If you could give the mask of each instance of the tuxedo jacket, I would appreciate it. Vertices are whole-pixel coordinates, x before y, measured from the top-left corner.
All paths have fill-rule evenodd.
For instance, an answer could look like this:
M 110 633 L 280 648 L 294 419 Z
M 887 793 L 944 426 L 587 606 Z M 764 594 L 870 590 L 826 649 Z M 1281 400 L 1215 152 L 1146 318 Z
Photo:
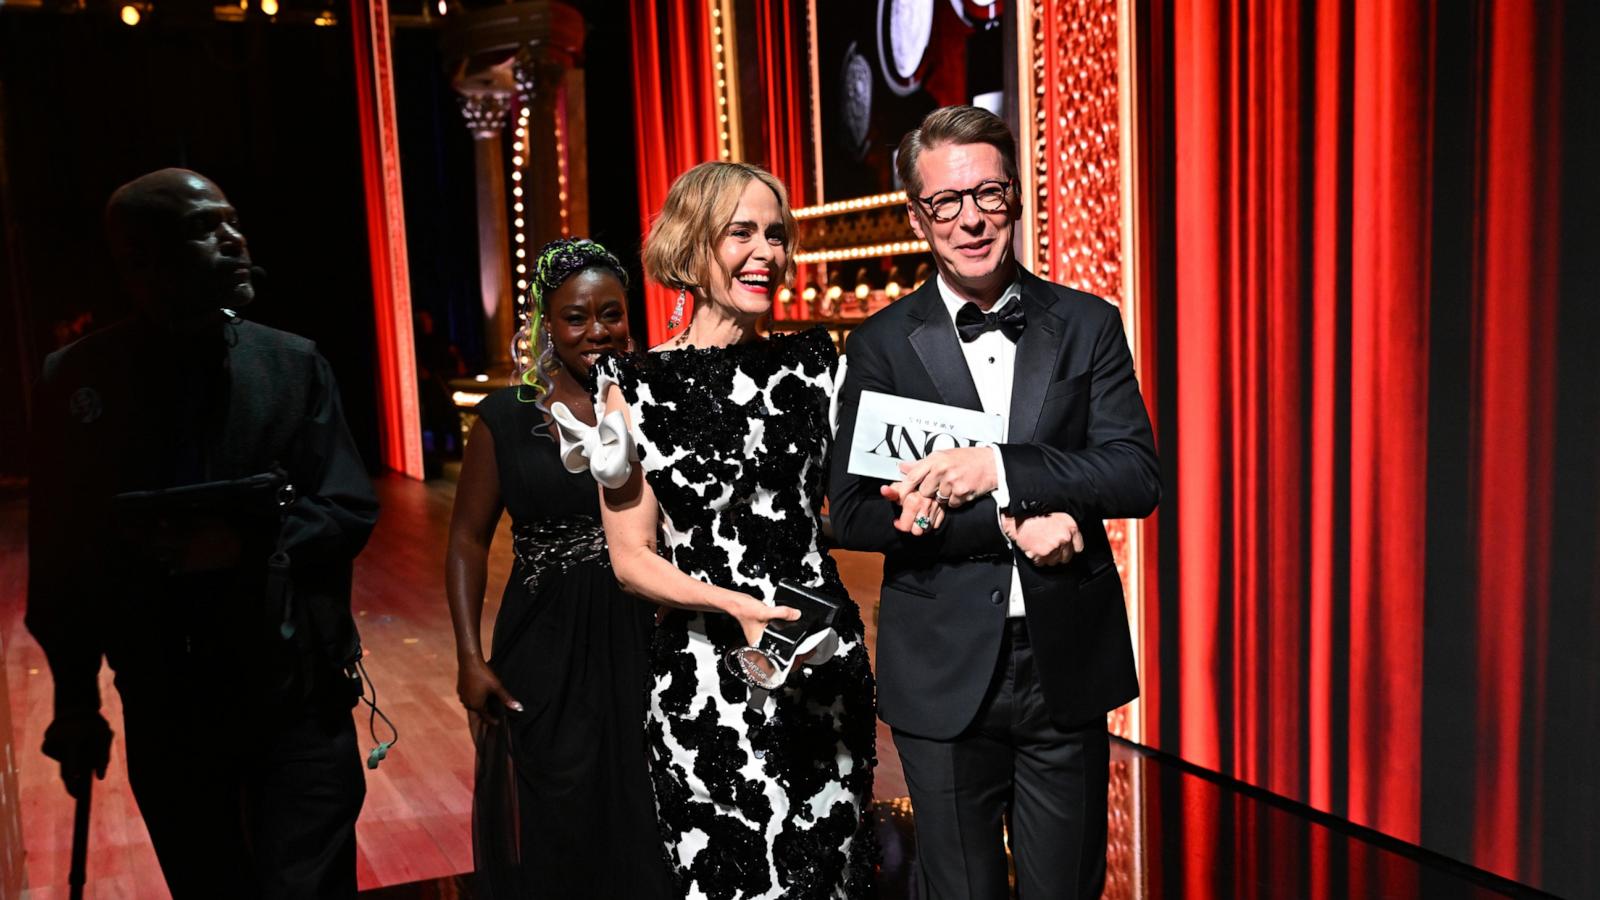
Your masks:
M 884 572 L 878 618 L 877 666 L 880 717 L 895 728 L 932 739 L 952 739 L 972 722 L 996 668 L 1009 602 L 1013 563 L 1019 571 L 1035 662 L 1052 721 L 1063 728 L 1081 725 L 1138 696 L 1138 687 L 1124 598 L 1103 519 L 1147 516 L 1159 502 L 1160 480 L 1152 432 L 1117 309 L 1097 297 L 1045 281 L 1018 269 L 1026 326 L 1017 343 L 1006 443 L 1000 446 L 1012 515 L 1020 518 L 1060 511 L 1074 516 L 1085 538 L 1085 550 L 1064 566 L 1037 567 L 1008 543 L 1000 529 L 992 495 L 950 511 L 941 530 L 915 537 L 892 528 L 899 508 L 878 493 L 883 481 L 847 472 L 860 393 L 865 389 L 981 411 L 980 398 L 935 280 L 866 320 L 847 340 L 847 374 L 839 396 L 839 424 L 830 473 L 830 516 L 835 538 L 844 548 L 884 553 Z

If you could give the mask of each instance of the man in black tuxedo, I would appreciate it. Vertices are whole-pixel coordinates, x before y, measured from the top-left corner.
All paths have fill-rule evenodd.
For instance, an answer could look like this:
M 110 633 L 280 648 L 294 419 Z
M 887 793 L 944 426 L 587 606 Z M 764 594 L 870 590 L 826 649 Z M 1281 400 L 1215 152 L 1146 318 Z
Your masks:
M 1019 266 L 1012 253 L 1013 230 L 1020 216 L 1014 139 L 1001 119 L 973 106 L 936 109 L 900 143 L 897 165 L 907 189 L 910 227 L 931 246 L 939 275 L 864 323 L 850 336 L 829 495 L 833 529 L 843 547 L 885 553 L 877 648 L 880 715 L 893 729 L 915 811 L 920 874 L 926 897 L 1002 898 L 1009 892 L 1001 822 L 1007 819 L 1022 898 L 1099 898 L 1105 877 L 1109 750 L 1105 713 L 1138 695 L 1124 596 L 1102 520 L 1149 515 L 1161 490 L 1152 434 L 1118 312 L 1099 298 L 1041 280 Z M 852 475 L 847 468 L 861 391 L 868 390 L 1006 415 L 1003 444 L 939 451 L 906 466 L 896 484 Z

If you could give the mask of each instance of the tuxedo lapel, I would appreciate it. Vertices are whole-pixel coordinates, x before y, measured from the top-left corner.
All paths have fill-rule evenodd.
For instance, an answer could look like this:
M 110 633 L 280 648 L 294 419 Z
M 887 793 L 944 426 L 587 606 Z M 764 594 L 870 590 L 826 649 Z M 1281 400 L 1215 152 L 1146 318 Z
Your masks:
M 954 325 L 941 298 L 934 277 L 929 277 L 918 291 L 904 301 L 915 304 L 907 321 L 912 325 L 908 340 L 935 386 L 944 404 L 982 411 L 981 401 L 959 344 Z
M 1046 389 L 1062 344 L 1060 329 L 1063 323 L 1049 307 L 1049 294 L 1037 278 L 1024 270 L 1021 274 L 1021 294 L 1018 299 L 1023 305 L 1027 323 L 1017 344 L 1014 362 L 1012 388 L 1006 442 L 1027 442 L 1033 439 L 1042 407 Z

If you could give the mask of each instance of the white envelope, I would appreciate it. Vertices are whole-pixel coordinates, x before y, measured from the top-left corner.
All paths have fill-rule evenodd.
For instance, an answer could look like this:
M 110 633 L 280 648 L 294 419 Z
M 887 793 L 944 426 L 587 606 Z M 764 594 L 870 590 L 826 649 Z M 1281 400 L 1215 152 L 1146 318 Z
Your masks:
M 1005 417 L 976 410 L 906 398 L 874 391 L 863 391 L 860 396 L 848 466 L 850 474 L 892 481 L 901 479 L 900 464 L 916 461 L 937 450 L 971 446 L 990 446 L 1003 442 L 1006 431 Z

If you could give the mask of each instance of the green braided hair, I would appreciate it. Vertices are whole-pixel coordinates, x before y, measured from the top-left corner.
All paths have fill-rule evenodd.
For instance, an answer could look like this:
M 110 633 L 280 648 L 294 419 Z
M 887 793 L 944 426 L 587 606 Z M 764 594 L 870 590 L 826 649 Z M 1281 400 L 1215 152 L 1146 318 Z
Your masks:
M 523 400 L 522 387 L 532 388 L 533 397 L 522 402 L 534 402 L 547 412 L 542 400 L 551 390 L 550 374 L 557 364 L 548 333 L 541 325 L 548 312 L 549 297 L 568 279 L 586 270 L 597 269 L 613 275 L 627 288 L 629 277 L 618 258 L 598 243 L 586 238 L 561 238 L 544 245 L 535 258 L 530 281 L 531 307 L 526 323 L 513 339 L 513 359 L 518 361 L 513 383 L 518 387 L 518 398 Z M 531 353 L 519 353 L 518 349 L 525 346 L 531 349 Z

